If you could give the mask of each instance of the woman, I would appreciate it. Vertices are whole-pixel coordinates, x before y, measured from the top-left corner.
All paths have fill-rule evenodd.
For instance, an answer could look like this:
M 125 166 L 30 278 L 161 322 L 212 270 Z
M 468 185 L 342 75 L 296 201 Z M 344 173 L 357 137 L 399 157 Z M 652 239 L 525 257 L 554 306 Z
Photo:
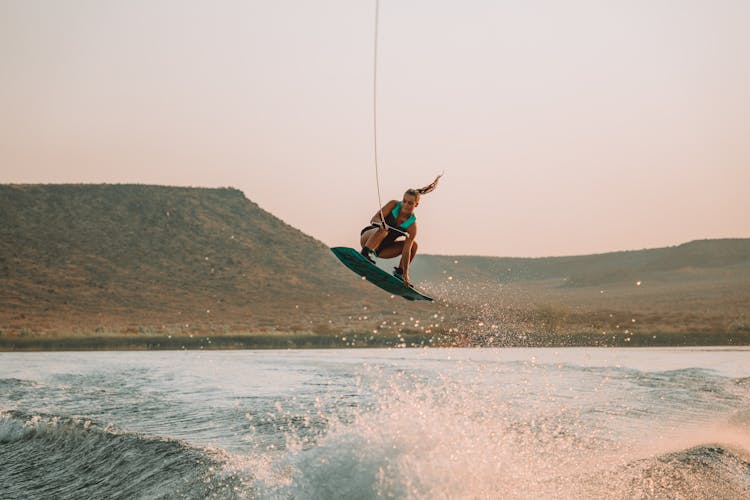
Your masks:
M 402 201 L 391 200 L 382 207 L 372 218 L 369 226 L 365 227 L 361 232 L 362 255 L 374 264 L 373 255 L 386 259 L 401 256 L 399 266 L 394 268 L 394 276 L 403 280 L 406 285 L 410 286 L 409 273 L 409 266 L 417 251 L 418 246 L 416 241 L 417 227 L 414 211 L 419 204 L 421 195 L 429 193 L 437 187 L 441 174 L 430 185 L 417 189 L 410 189 L 405 192 Z

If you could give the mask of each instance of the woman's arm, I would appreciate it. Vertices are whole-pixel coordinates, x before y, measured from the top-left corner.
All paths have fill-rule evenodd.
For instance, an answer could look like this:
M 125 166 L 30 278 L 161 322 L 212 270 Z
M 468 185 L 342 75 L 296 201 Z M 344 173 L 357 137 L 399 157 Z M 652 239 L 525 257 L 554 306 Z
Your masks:
M 394 209 L 398 202 L 395 200 L 391 200 L 384 205 L 381 211 L 376 212 L 371 219 L 370 224 L 380 224 L 384 222 L 383 218 Z M 382 218 L 380 217 L 382 212 Z

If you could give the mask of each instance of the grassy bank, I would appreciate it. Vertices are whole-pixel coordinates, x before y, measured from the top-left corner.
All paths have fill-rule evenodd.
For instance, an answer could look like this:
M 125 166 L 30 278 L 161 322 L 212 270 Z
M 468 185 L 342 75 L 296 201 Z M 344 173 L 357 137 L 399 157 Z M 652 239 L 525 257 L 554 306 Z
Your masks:
M 528 334 L 499 336 L 481 339 L 458 335 L 453 336 L 424 334 L 386 335 L 350 334 L 346 335 L 290 334 L 256 334 L 182 337 L 168 336 L 107 336 L 24 338 L 0 338 L 0 351 L 86 351 L 109 350 L 200 350 L 223 349 L 304 349 L 397 347 L 603 347 L 674 347 L 697 346 L 750 346 L 750 332 L 739 332 L 730 336 L 720 331 L 698 333 L 640 333 L 605 335 L 594 333 L 572 334 Z
M 267 335 L 263 334 L 236 335 L 179 337 L 167 336 L 128 336 L 17 338 L 0 338 L 0 351 L 79 351 L 112 350 L 196 350 L 219 349 L 290 349 L 313 348 L 317 349 L 336 348 L 429 346 L 434 340 L 432 335 L 381 336 L 351 335 L 338 336 L 326 335 L 288 334 Z

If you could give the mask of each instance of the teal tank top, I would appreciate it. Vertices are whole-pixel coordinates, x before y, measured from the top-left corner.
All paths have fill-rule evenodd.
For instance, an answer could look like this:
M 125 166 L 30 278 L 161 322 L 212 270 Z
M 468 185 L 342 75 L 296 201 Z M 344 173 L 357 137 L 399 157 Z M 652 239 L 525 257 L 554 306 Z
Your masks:
M 390 215 L 392 216 L 392 222 L 387 221 L 391 226 L 395 225 L 395 221 L 399 214 L 402 206 L 402 202 L 398 202 L 396 206 L 392 211 Z M 412 215 L 399 226 L 402 229 L 406 229 L 413 224 L 416 220 L 415 216 L 412 212 Z

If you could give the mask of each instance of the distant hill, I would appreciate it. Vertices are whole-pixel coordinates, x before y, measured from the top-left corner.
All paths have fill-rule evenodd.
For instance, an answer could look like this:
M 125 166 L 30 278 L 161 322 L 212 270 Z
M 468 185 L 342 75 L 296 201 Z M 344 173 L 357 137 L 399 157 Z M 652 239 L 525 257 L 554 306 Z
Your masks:
M 235 189 L 211 189 L 132 185 L 1 185 L 0 196 L 0 314 L 18 324 L 73 324 L 89 326 L 129 323 L 237 323 L 251 329 L 260 326 L 302 327 L 313 318 L 323 321 L 332 304 L 367 305 L 388 308 L 388 296 L 361 282 L 336 261 L 325 245 L 266 212 Z
M 560 285 L 570 287 L 600 285 L 653 277 L 671 271 L 694 269 L 715 269 L 736 267 L 750 269 L 750 239 L 718 239 L 694 241 L 673 247 L 616 252 L 603 254 L 563 257 L 531 258 L 514 258 L 463 256 L 442 256 L 426 255 L 415 261 L 413 273 L 428 281 L 439 282 L 450 276 L 455 280 L 479 283 L 489 282 L 502 283 L 542 280 L 562 280 Z

